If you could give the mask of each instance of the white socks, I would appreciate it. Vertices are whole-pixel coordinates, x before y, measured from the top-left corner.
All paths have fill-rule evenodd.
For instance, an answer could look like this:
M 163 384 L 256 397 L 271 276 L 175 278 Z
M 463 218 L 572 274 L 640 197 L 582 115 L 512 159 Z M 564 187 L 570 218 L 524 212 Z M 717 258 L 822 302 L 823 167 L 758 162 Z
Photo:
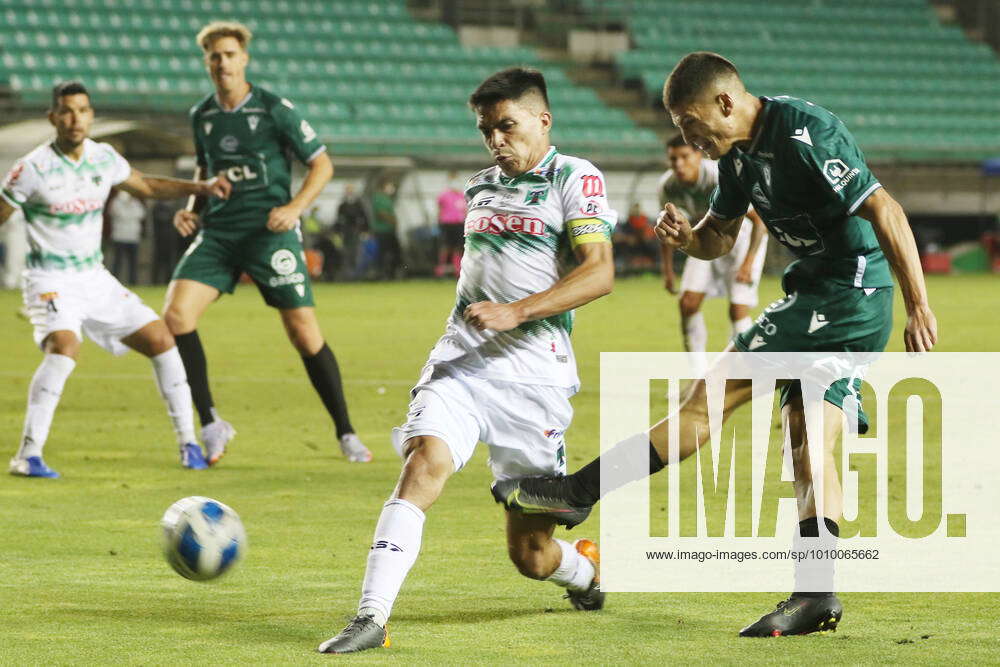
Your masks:
M 29 387 L 28 402 L 22 439 L 17 458 L 25 458 L 42 455 L 42 450 L 47 439 L 53 417 L 66 381 L 77 363 L 71 357 L 58 354 L 46 354 L 36 371 Z
M 150 358 L 153 365 L 156 382 L 160 393 L 167 405 L 167 410 L 173 426 L 179 445 L 197 442 L 195 434 L 191 391 L 187 381 L 185 370 L 177 347 L 173 347 L 165 352 Z
M 704 377 L 708 365 L 706 351 L 708 334 L 702 313 L 700 311 L 689 317 L 682 319 L 682 326 L 685 348 L 688 352 L 689 359 L 693 373 L 695 377 Z
M 747 316 L 732 323 L 732 332 L 734 337 L 746 331 L 753 325 L 753 319 Z
M 546 579 L 560 586 L 575 591 L 583 591 L 589 588 L 595 576 L 595 570 L 591 561 L 576 551 L 574 546 L 562 540 L 554 539 L 562 551 L 562 558 L 558 568 Z
M 376 623 L 384 627 L 407 574 L 414 564 L 420 549 L 425 513 L 417 507 L 404 499 L 391 499 L 385 503 L 376 528 L 372 546 L 368 558 L 361 599 L 359 603 L 359 615 L 372 615 Z

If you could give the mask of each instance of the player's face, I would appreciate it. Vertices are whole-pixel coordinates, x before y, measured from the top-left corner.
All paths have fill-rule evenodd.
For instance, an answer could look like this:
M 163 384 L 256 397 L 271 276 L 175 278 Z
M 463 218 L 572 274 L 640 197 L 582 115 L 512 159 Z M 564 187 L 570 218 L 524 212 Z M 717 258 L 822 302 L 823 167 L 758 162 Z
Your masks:
M 493 105 L 477 108 L 477 126 L 491 155 L 505 175 L 514 176 L 526 172 L 543 158 L 549 147 L 549 132 L 552 122 L 551 113 L 537 100 L 529 98 L 525 100 L 503 100 Z
M 681 131 L 686 142 L 704 153 L 712 159 L 718 159 L 731 150 L 734 141 L 729 137 L 734 137 L 732 107 L 728 102 L 728 96 L 720 95 L 710 100 L 697 102 L 669 109 L 670 114 L 674 123 Z
M 88 94 L 78 93 L 79 94 L 66 95 L 59 98 L 58 106 L 49 113 L 49 121 L 55 127 L 59 143 L 63 146 L 75 147 L 81 144 L 88 135 L 94 118 L 94 114 Z
M 211 78 L 217 89 L 225 91 L 236 89 L 245 83 L 245 72 L 250 56 L 235 37 L 219 37 L 210 43 L 204 55 L 206 66 Z
M 701 153 L 690 146 L 685 145 L 676 147 L 673 146 L 668 148 L 667 156 L 669 165 L 681 180 L 685 182 L 693 182 L 698 178 L 702 157 Z

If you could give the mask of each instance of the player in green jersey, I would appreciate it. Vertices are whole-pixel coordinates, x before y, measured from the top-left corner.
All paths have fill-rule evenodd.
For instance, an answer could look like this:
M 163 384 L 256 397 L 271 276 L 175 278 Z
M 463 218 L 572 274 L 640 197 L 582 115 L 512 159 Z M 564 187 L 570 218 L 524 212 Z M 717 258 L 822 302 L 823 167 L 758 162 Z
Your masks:
M 884 348 L 891 330 L 892 270 L 896 275 L 906 307 L 905 348 L 911 352 L 929 351 L 937 341 L 937 323 L 929 307 L 915 243 L 903 210 L 873 176 L 851 134 L 837 117 L 812 103 L 788 97 L 756 97 L 747 91 L 734 65 L 718 54 L 699 52 L 683 57 L 669 77 L 664 88 L 664 104 L 686 141 L 719 161 L 719 183 L 706 216 L 694 225 L 669 202 L 657 222 L 657 232 L 667 249 L 679 248 L 695 258 L 711 260 L 730 251 L 751 202 L 773 236 L 797 256 L 782 278 L 786 297 L 767 308 L 750 329 L 735 337 L 731 349 L 747 352 L 805 352 L 878 353 Z M 669 420 L 664 419 L 648 430 L 649 447 L 636 448 L 634 438 L 619 444 L 574 474 L 563 478 L 512 480 L 494 485 L 497 501 L 574 525 L 584 520 L 601 495 L 632 481 L 648 460 L 650 474 L 663 468 L 668 454 Z M 860 381 L 841 380 L 832 384 L 823 396 L 823 517 L 818 517 L 807 447 L 801 383 L 791 382 L 782 387 L 782 419 L 791 453 L 800 521 L 793 550 L 835 547 L 843 499 L 832 451 L 841 434 L 842 413 L 859 404 Z M 741 636 L 777 636 L 835 629 L 843 609 L 833 590 L 833 561 L 823 560 L 818 567 L 804 560 L 795 564 L 796 591 L 778 607 L 741 631 Z M 704 381 L 698 381 L 684 400 L 677 417 L 682 425 L 678 446 L 681 460 L 692 454 L 709 439 L 709 425 Z M 750 380 L 727 380 L 723 418 L 752 397 Z M 857 427 L 863 433 L 867 428 L 867 417 L 857 409 Z M 601 459 L 614 478 L 601 480 Z
M 250 275 L 267 304 L 278 309 L 290 341 L 301 355 L 310 380 L 333 419 L 343 454 L 351 461 L 370 461 L 371 455 L 358 438 L 350 422 L 336 359 L 323 337 L 317 321 L 299 226 L 300 216 L 332 178 L 333 166 L 324 146 L 290 101 L 249 83 L 245 76 L 251 32 L 240 23 L 216 22 L 205 26 L 196 37 L 216 91 L 193 107 L 191 113 L 198 165 L 197 173 L 225 174 L 234 189 L 228 201 L 191 198 L 186 209 L 178 212 L 173 223 L 184 237 L 199 232 L 177 267 L 167 293 L 164 318 L 179 344 L 202 427 L 202 434 L 211 464 L 218 461 L 236 430 L 216 413 L 209 388 L 205 355 L 195 328 L 207 307 L 224 292 L 232 293 L 242 272 Z M 309 167 L 300 192 L 291 196 L 291 155 Z

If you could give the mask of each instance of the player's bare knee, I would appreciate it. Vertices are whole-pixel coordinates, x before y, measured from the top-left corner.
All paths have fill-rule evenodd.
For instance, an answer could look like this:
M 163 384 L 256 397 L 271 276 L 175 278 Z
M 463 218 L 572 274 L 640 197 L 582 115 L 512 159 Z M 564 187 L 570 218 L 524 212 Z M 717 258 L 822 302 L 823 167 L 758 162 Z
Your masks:
M 196 320 L 174 304 L 169 304 L 163 313 L 163 320 L 170 334 L 175 335 L 179 335 L 189 333 L 196 328 Z
M 419 436 L 409 440 L 406 445 L 406 459 L 404 464 L 403 477 L 418 483 L 430 485 L 435 484 L 440 485 L 449 477 L 453 470 L 454 465 L 449 454 L 445 456 L 434 445 L 430 439 Z
M 681 296 L 679 300 L 679 307 L 681 316 L 686 318 L 694 315 L 699 311 L 701 303 L 701 299 L 686 293 Z
M 80 341 L 75 334 L 69 331 L 57 331 L 49 335 L 45 340 L 43 347 L 46 354 L 57 354 L 77 360 L 81 345 Z

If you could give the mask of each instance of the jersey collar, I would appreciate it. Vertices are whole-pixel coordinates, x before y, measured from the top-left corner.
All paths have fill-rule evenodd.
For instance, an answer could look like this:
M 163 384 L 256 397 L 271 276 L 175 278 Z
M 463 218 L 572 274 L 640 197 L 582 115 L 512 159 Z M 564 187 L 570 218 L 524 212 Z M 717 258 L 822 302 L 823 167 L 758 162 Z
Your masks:
M 753 152 L 758 144 L 762 136 L 765 132 L 769 114 L 772 104 L 772 100 L 765 96 L 761 96 L 760 99 L 763 104 L 761 111 L 761 118 L 758 130 L 751 143 L 745 152 L 749 154 Z
M 91 151 L 91 147 L 94 142 L 89 138 L 85 138 L 83 144 L 83 150 L 79 161 L 74 161 L 59 149 L 55 140 L 50 143 L 51 150 L 65 163 L 74 170 L 78 170 L 87 161 Z
M 541 176 L 544 167 L 552 161 L 557 153 L 556 146 L 550 146 L 548 150 L 541 160 L 532 168 L 525 172 L 514 177 L 509 178 L 505 176 L 498 166 L 499 178 L 500 183 L 507 186 L 513 186 L 528 178 Z
M 248 83 L 250 89 L 246 96 L 231 110 L 227 110 L 222 104 L 217 92 L 213 96 L 213 97 L 218 108 L 225 113 L 235 113 L 241 110 L 250 100 L 254 94 L 255 90 L 253 84 Z

